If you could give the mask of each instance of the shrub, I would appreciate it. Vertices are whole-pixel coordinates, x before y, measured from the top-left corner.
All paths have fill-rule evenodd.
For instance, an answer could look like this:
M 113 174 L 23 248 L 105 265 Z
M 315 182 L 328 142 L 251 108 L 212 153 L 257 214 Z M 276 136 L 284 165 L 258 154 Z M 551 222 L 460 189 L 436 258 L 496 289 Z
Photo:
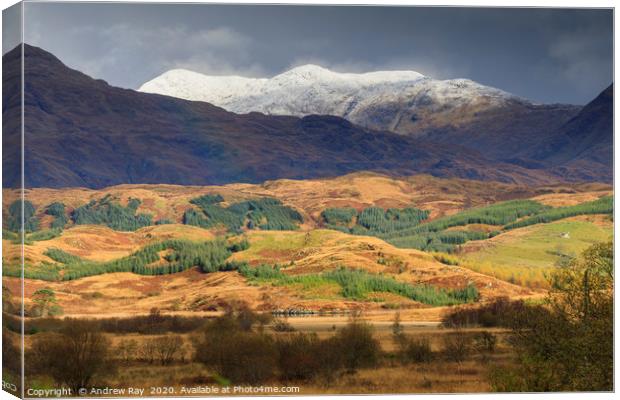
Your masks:
M 274 279 L 285 279 L 285 275 L 281 272 L 279 266 L 271 266 L 266 264 L 262 264 L 256 267 L 251 267 L 248 265 L 244 265 L 239 268 L 239 273 L 245 277 L 251 279 L 263 280 Z
M 122 339 L 116 347 L 115 352 L 119 358 L 125 362 L 129 362 L 132 359 L 137 357 L 138 353 L 138 342 L 133 339 Z
M 338 379 L 343 372 L 345 367 L 345 359 L 346 355 L 340 346 L 340 339 L 336 337 L 331 337 L 327 339 L 321 340 L 320 345 L 315 350 L 314 354 L 320 367 L 317 371 L 317 376 L 322 384 L 328 387 L 335 381 Z
M 493 334 L 487 331 L 483 331 L 478 334 L 474 337 L 474 345 L 476 349 L 480 352 L 494 353 L 497 343 L 497 337 Z
M 356 320 L 352 321 L 330 338 L 321 340 L 314 334 L 299 333 L 281 336 L 274 340 L 272 336 L 264 334 L 262 330 L 244 329 L 243 320 L 239 315 L 231 312 L 210 321 L 205 328 L 204 336 L 193 343 L 196 349 L 196 360 L 214 371 L 222 377 L 238 384 L 261 384 L 275 377 L 279 370 L 279 378 L 285 381 L 317 379 L 326 385 L 330 385 L 345 369 L 352 373 L 360 368 L 377 366 L 380 356 L 380 345 L 373 335 L 371 326 Z
M 190 200 L 190 203 L 195 204 L 199 206 L 203 206 L 216 204 L 220 203 L 224 201 L 224 198 L 219 194 L 207 194 Z
M 56 304 L 54 304 L 49 308 L 48 315 L 52 317 L 55 317 L 60 316 L 64 314 L 64 309 L 60 306 Z
M 443 335 L 443 353 L 445 358 L 450 361 L 459 362 L 463 362 L 470 353 L 471 351 L 471 345 L 472 339 L 470 336 L 458 331 L 453 333 Z
M 377 365 L 380 353 L 380 346 L 378 341 L 374 338 L 372 326 L 367 323 L 353 320 L 335 334 L 335 340 L 341 354 L 344 365 L 349 372 L 353 372 L 360 368 L 367 367 L 373 367 Z
M 519 369 L 506 369 L 499 367 L 491 367 L 491 374 L 490 378 L 491 386 L 495 391 L 509 391 L 513 392 L 517 389 L 522 392 L 555 392 L 559 391 L 558 387 L 558 371 L 554 370 L 550 363 L 546 363 L 541 359 L 531 358 L 525 355 L 521 355 Z
M 283 319 L 276 319 L 276 320 L 273 325 L 272 328 L 275 332 L 293 332 L 296 330 L 295 329 L 287 320 Z
M 8 240 L 16 244 L 22 243 L 21 242 L 21 235 L 20 235 L 15 232 L 10 231 L 7 229 L 3 229 L 2 232 L 2 239 L 4 240 Z
M 175 335 L 173 336 L 164 336 L 157 338 L 151 339 L 153 351 L 156 359 L 160 362 L 161 365 L 168 365 L 176 358 L 182 358 L 183 342 L 181 337 Z
M 477 307 L 469 307 L 457 308 L 444 316 L 442 322 L 442 326 L 455 328 L 473 326 L 494 327 L 511 327 L 513 323 L 513 316 L 522 312 L 528 306 L 521 300 L 511 300 L 506 297 L 500 297 L 489 303 L 483 304 Z M 540 313 L 545 313 L 547 310 L 539 306 L 530 306 L 533 307 L 538 307 Z
M 437 252 L 433 253 L 433 257 L 438 261 L 444 264 L 452 266 L 458 266 L 459 264 L 459 260 L 455 257 L 444 253 L 440 253 Z
M 150 364 L 154 364 L 156 357 L 156 351 L 155 342 L 152 340 L 147 340 L 142 343 L 140 350 L 140 354 L 141 360 L 146 362 Z
M 403 335 L 403 336 L 399 341 L 399 356 L 402 362 L 406 364 L 411 362 L 416 363 L 426 363 L 432 361 L 433 357 L 433 353 L 431 349 L 430 340 L 427 338 L 414 338 Z
M 403 337 L 404 333 L 404 328 L 401 322 L 400 312 L 399 312 L 395 314 L 394 320 L 391 327 L 392 327 L 392 333 L 393 335 L 396 339 L 398 341 Z
M 230 251 L 235 252 L 240 252 L 246 250 L 250 247 L 250 243 L 245 237 L 240 240 L 241 241 L 235 242 L 229 246 Z
M 21 354 L 21 350 L 16 343 L 19 342 L 12 336 L 18 336 L 9 332 L 9 330 L 3 327 L 2 332 L 2 358 L 3 362 L 2 366 L 13 373 L 19 375 L 21 372 L 21 358 L 19 355 Z
M 257 323 L 261 321 L 261 317 L 255 313 L 246 306 L 240 309 L 235 315 L 235 319 L 239 329 L 248 332 L 252 330 L 253 326 Z
M 46 288 L 36 290 L 32 296 L 33 302 L 38 306 L 41 311 L 39 316 L 47 316 L 50 312 L 52 306 L 56 305 L 57 301 L 54 290 Z
M 11 291 L 8 287 L 3 284 L 2 287 L 2 313 L 14 314 L 12 313 L 19 314 L 21 306 L 15 303 L 20 303 L 20 300 L 16 302 L 16 300 L 13 295 Z
M 102 332 L 122 334 L 134 333 L 150 335 L 157 334 L 161 334 L 173 332 L 178 333 L 185 333 L 197 330 L 203 326 L 205 322 L 203 317 L 184 317 L 176 315 L 162 315 L 157 311 L 147 315 L 142 315 L 129 318 L 106 318 L 93 320 L 87 319 L 80 320 L 82 323 L 88 325 L 94 330 L 98 330 Z M 24 321 L 25 329 L 26 334 L 41 332 L 57 332 L 65 328 L 73 323 L 73 319 L 43 318 L 36 319 L 28 319 Z M 18 320 L 9 319 L 5 314 L 5 321 L 10 328 L 16 332 L 20 332 L 21 329 Z
M 542 312 L 540 307 L 526 307 L 514 317 L 510 341 L 519 356 L 516 366 L 499 368 L 492 373 L 492 385 L 497 390 L 554 391 L 613 391 L 613 299 L 614 277 L 613 243 L 594 244 L 568 265 L 557 270 L 551 278 L 552 290 L 548 296 L 546 312 Z
M 279 356 L 278 361 L 281 378 L 288 381 L 293 380 L 307 380 L 312 378 L 317 375 L 320 368 L 321 370 L 320 358 L 315 355 L 322 343 L 315 334 L 298 333 L 286 338 L 281 338 L 276 341 Z
M 39 231 L 31 233 L 26 236 L 26 241 L 32 242 L 37 241 L 43 241 L 50 240 L 54 238 L 59 237 L 62 233 L 62 228 L 53 228 L 47 230 Z
M 277 369 L 277 348 L 273 340 L 270 336 L 260 333 L 242 331 L 231 316 L 215 319 L 207 327 L 202 342 L 197 343 L 196 359 L 219 375 L 237 384 L 261 384 L 274 377 Z
M 68 324 L 58 333 L 45 334 L 35 339 L 29 358 L 29 366 L 48 374 L 60 385 L 66 385 L 76 393 L 81 388 L 87 388 L 92 384 L 93 380 L 112 371 L 108 350 L 110 346 L 109 341 L 97 330 L 90 324 L 75 320 Z

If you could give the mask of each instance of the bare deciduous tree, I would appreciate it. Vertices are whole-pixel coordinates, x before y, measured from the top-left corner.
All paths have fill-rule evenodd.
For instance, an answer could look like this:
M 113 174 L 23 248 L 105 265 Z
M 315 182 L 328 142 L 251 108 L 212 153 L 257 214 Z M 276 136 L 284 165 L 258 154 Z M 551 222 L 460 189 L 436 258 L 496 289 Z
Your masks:
M 156 357 L 162 365 L 168 365 L 177 358 L 182 351 L 183 347 L 183 341 L 181 337 L 177 336 L 164 336 L 154 339 L 152 339 Z
M 109 373 L 111 365 L 108 354 L 110 346 L 109 340 L 99 331 L 90 324 L 80 321 L 74 321 L 57 333 L 47 334 L 36 340 L 33 346 L 33 356 L 29 362 L 40 363 L 36 367 L 47 372 L 57 382 L 67 386 L 77 393 L 80 388 L 87 388 L 92 382 L 95 377 Z

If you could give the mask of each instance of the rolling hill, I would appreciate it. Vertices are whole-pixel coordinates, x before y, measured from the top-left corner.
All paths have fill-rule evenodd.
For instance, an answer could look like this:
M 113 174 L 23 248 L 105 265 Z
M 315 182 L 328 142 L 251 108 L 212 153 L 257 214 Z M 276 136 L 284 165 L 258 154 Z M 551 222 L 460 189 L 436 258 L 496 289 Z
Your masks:
M 221 186 L 122 185 L 101 189 L 71 188 L 66 189 L 36 188 L 26 190 L 26 199 L 34 208 L 33 217 L 40 222 L 36 231 L 27 234 L 24 249 L 28 285 L 27 302 L 37 288 L 50 287 L 57 291 L 60 303 L 68 315 L 146 312 L 153 306 L 172 312 L 219 311 L 231 305 L 246 302 L 255 309 L 330 310 L 362 309 L 375 310 L 393 306 L 415 309 L 434 306 L 408 297 L 398 290 L 425 285 L 438 290 L 463 290 L 473 283 L 484 300 L 500 296 L 520 297 L 538 296 L 542 271 L 548 270 L 558 256 L 545 251 L 545 241 L 551 240 L 570 250 L 574 245 L 581 249 L 594 231 L 601 240 L 606 240 L 610 224 L 603 215 L 584 216 L 509 230 L 488 239 L 470 241 L 452 256 L 393 245 L 377 233 L 344 232 L 329 228 L 323 214 L 326 209 L 349 207 L 359 211 L 375 207 L 419 208 L 428 211 L 429 218 L 422 226 L 429 226 L 443 220 L 511 201 L 535 201 L 542 207 L 569 207 L 592 202 L 609 195 L 612 187 L 599 184 L 561 185 L 536 187 L 456 179 L 441 179 L 425 175 L 397 178 L 371 173 L 356 173 L 331 179 L 269 181 L 259 184 L 229 184 Z M 303 219 L 289 230 L 248 224 L 238 233 L 227 232 L 223 225 L 194 226 L 186 221 L 187 210 L 195 210 L 214 220 L 218 218 L 216 203 L 228 210 L 256 198 L 272 198 L 297 211 Z M 249 246 L 224 254 L 231 268 L 208 273 L 192 262 L 184 269 L 160 269 L 175 260 L 174 254 L 183 255 L 183 246 L 188 246 L 190 252 L 198 246 L 224 238 L 227 233 L 228 241 L 247 239 Z M 149 225 L 127 229 L 104 220 L 78 220 L 76 210 L 83 216 L 85 203 L 96 216 L 98 207 L 107 201 L 134 208 L 132 213 L 151 216 Z M 347 293 L 335 277 L 341 267 L 363 272 L 356 279 L 384 279 L 383 284 L 397 288 L 353 295 Z M 18 266 L 22 247 L 6 230 L 3 236 L 4 283 L 11 289 L 20 281 L 10 273 Z M 61 231 L 49 229 L 55 217 L 50 213 L 51 204 L 64 204 L 67 219 Z M 276 275 L 253 277 L 239 268 L 245 263 L 251 268 L 280 265 L 281 269 Z M 535 265 L 514 266 L 508 257 L 516 251 L 527 252 L 529 248 L 536 250 L 530 258 Z M 459 230 L 484 231 L 488 227 L 466 221 L 453 228 Z M 3 210 L 10 210 L 15 190 L 3 189 Z M 558 235 L 559 230 L 570 232 L 572 238 L 567 240 Z M 490 261 L 496 262 L 496 271 L 485 269 Z M 150 256 L 144 251 L 154 246 L 159 250 Z M 260 219 L 270 219 L 272 214 L 266 211 Z M 11 213 L 4 215 L 4 221 L 11 221 Z M 488 225 L 489 231 L 502 228 Z

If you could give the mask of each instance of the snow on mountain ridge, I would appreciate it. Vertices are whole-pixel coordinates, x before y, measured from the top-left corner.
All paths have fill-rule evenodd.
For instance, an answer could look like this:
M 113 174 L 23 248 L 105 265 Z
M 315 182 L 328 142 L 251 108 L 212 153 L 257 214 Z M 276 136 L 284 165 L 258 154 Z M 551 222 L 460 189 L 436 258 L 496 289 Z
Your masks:
M 138 91 L 162 94 L 197 101 L 205 101 L 237 113 L 260 112 L 267 114 L 303 116 L 313 114 L 334 115 L 346 118 L 355 123 L 377 129 L 387 129 L 399 131 L 398 126 L 411 125 L 415 120 L 420 127 L 421 118 L 448 120 L 451 114 L 461 114 L 465 111 L 500 106 L 510 100 L 525 101 L 501 90 L 482 85 L 468 79 L 436 80 L 414 71 L 378 71 L 363 73 L 339 73 L 317 65 L 309 64 L 296 67 L 271 78 L 251 78 L 236 76 L 210 76 L 186 70 L 171 70 L 142 85 Z
M 218 105 L 227 98 L 229 99 L 239 93 L 254 91 L 269 79 L 251 78 L 236 76 L 211 76 L 184 69 L 174 69 L 166 72 L 141 86 L 139 91 L 162 94 L 182 98 L 189 100 L 204 101 Z M 173 94 L 169 92 L 173 89 Z
M 424 77 L 424 75 L 414 71 L 378 71 L 362 73 L 339 73 L 317 65 L 311 64 L 305 64 L 291 69 L 281 74 L 275 76 L 270 80 L 279 81 L 289 77 L 295 77 L 304 79 L 311 83 L 319 81 L 328 81 L 354 84 L 363 86 L 391 82 L 413 81 Z
M 352 73 L 338 73 L 317 65 L 307 64 L 289 70 L 271 78 L 251 78 L 233 75 L 207 75 L 185 69 L 174 69 L 166 72 L 141 86 L 138 90 L 144 92 L 165 94 L 190 100 L 206 101 L 223 106 L 220 102 L 220 98 L 241 97 L 250 96 L 257 92 L 269 92 L 271 87 L 280 87 L 284 85 L 302 86 L 316 84 L 331 85 L 341 87 L 347 87 L 351 90 L 361 87 L 393 83 L 413 81 L 424 78 L 425 76 L 414 71 L 377 71 L 358 74 Z M 201 89 L 206 89 L 214 93 L 201 93 Z

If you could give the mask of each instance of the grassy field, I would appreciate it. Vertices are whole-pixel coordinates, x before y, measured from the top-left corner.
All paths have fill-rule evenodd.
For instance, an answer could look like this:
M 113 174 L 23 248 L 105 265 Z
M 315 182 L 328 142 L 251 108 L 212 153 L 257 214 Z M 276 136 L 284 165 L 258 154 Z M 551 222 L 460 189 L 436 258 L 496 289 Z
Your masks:
M 487 377 L 492 366 L 510 364 L 514 356 L 506 341 L 506 330 L 497 328 L 484 329 L 476 328 L 454 330 L 437 326 L 403 325 L 404 333 L 416 338 L 429 340 L 433 356 L 429 362 L 402 364 L 396 356 L 397 346 L 389 324 L 374 327 L 373 335 L 378 341 L 383 354 L 377 366 L 372 368 L 362 368 L 354 372 L 341 373 L 328 383 L 321 379 L 281 381 L 277 379 L 264 382 L 264 386 L 299 386 L 299 394 L 370 394 L 393 393 L 443 393 L 487 392 L 492 389 Z M 98 378 L 97 386 L 120 387 L 144 387 L 148 391 L 150 387 L 171 387 L 171 392 L 158 395 L 188 395 L 182 390 L 202 386 L 224 387 L 222 379 L 207 367 L 193 360 L 195 338 L 200 334 L 195 331 L 175 335 L 182 339 L 182 346 L 175 354 L 174 359 L 168 366 L 143 360 L 140 350 L 146 342 L 167 335 L 128 333 L 130 334 L 110 333 L 105 334 L 114 349 L 114 361 L 117 366 L 111 373 Z M 497 338 L 497 344 L 493 352 L 479 351 L 472 340 L 463 360 L 453 361 L 445 353 L 445 339 L 456 334 L 473 339 L 482 332 L 489 332 Z M 334 336 L 336 329 L 341 329 L 344 325 L 327 329 L 317 328 L 315 324 L 296 323 L 297 317 L 288 320 L 299 332 L 316 333 L 321 340 Z M 32 373 L 27 376 L 27 387 L 35 389 L 47 389 L 55 387 L 54 381 L 42 373 Z M 122 343 L 134 342 L 137 350 L 128 354 L 122 350 Z M 274 332 L 268 325 L 265 330 L 275 337 L 287 338 L 292 333 Z M 26 336 L 27 349 L 39 334 Z
M 575 256 L 594 243 L 609 240 L 613 233 L 613 224 L 609 217 L 599 216 L 583 216 L 553 222 L 546 224 L 539 224 L 507 232 L 488 240 L 481 242 L 471 242 L 466 244 L 459 255 L 461 265 L 479 272 L 519 284 L 534 287 L 546 287 L 546 272 L 555 267 L 565 258 Z
M 268 232 L 262 231 L 248 232 L 248 236 L 251 243 L 251 247 L 243 253 L 242 259 L 250 261 L 258 260 L 267 257 L 274 256 L 277 262 L 277 253 L 286 254 L 290 256 L 296 252 L 305 248 L 317 247 L 338 241 L 346 240 L 346 236 L 338 232 L 324 229 L 317 229 L 303 232 L 299 231 L 276 231 Z
M 301 395 L 320 394 L 370 394 L 393 393 L 471 393 L 492 391 L 488 379 L 489 370 L 495 365 L 511 364 L 513 355 L 510 349 L 505 343 L 505 331 L 494 329 L 490 331 L 497 336 L 499 341 L 497 348 L 492 354 L 480 354 L 472 351 L 462 363 L 444 359 L 439 355 L 429 363 L 402 365 L 388 355 L 377 368 L 360 370 L 356 372 L 343 375 L 330 384 L 322 382 L 270 382 L 268 386 L 298 386 Z M 110 382 L 112 386 L 117 386 L 119 382 L 144 381 L 146 386 L 160 386 L 168 382 L 183 383 L 175 385 L 175 392 L 180 391 L 181 387 L 218 384 L 216 379 L 201 365 L 197 363 L 180 364 L 164 367 L 129 363 L 128 367 L 123 368 L 119 376 Z M 442 350 L 443 337 L 455 333 L 451 330 L 438 328 L 426 329 L 415 329 L 407 330 L 417 336 L 431 339 L 431 347 L 438 355 Z M 391 352 L 395 350 L 393 338 L 390 332 L 381 332 L 376 334 L 384 351 Z M 471 329 L 466 332 L 459 330 L 460 334 L 474 335 L 482 330 Z M 319 337 L 328 337 L 334 333 L 323 333 Z

